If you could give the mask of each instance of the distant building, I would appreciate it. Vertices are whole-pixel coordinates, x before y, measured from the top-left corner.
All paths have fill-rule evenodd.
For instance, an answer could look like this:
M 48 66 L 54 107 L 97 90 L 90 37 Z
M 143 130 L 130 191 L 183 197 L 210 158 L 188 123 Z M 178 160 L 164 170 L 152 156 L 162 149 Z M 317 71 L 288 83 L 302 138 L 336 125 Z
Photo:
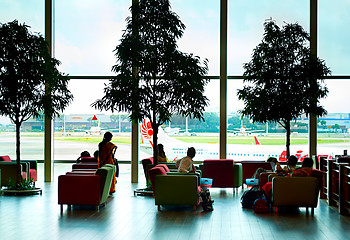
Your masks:
M 76 132 L 89 130 L 93 127 L 99 126 L 103 129 L 115 129 L 113 130 L 119 129 L 119 119 L 115 119 L 117 120 L 112 122 L 111 115 L 99 114 L 91 115 L 93 114 L 71 114 L 69 115 L 65 115 L 61 117 L 54 120 L 54 127 L 55 131 L 74 131 Z M 31 118 L 22 124 L 22 131 L 44 131 L 44 119 L 35 119 Z M 122 131 L 130 131 L 131 127 L 131 124 L 125 117 L 121 119 L 120 127 Z M 91 120 L 95 115 L 98 120 Z

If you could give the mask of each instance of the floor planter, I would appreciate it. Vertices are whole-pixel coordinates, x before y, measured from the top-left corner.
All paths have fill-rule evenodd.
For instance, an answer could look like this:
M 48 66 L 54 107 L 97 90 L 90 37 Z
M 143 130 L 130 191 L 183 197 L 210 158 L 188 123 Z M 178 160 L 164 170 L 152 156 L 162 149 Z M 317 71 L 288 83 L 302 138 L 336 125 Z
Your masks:
M 28 190 L 15 190 L 1 189 L 1 191 L 0 191 L 2 195 L 19 195 L 17 196 L 22 195 L 20 196 L 27 195 L 35 195 L 37 194 L 42 195 L 42 189 L 40 188 L 34 188 L 36 189 Z

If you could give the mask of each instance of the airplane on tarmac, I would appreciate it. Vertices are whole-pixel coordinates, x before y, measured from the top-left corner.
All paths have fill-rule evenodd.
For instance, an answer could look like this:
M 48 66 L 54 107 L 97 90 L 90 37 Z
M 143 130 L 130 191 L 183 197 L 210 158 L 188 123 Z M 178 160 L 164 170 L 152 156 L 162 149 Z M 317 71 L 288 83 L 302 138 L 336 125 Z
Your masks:
M 186 156 L 188 147 L 194 147 L 196 150 L 196 155 L 195 160 L 215 159 L 219 158 L 219 144 L 201 143 L 187 143 L 168 136 L 164 131 L 162 127 L 159 127 L 158 136 L 158 142 L 164 145 L 165 152 L 169 161 L 173 161 L 178 158 Z M 262 145 L 256 136 L 254 136 L 254 145 L 238 144 L 227 144 L 227 158 L 237 161 L 253 160 L 266 160 L 270 157 L 274 157 L 283 162 L 287 160 L 286 155 L 285 146 L 281 145 L 277 146 L 273 145 Z M 153 144 L 152 142 L 153 130 L 148 120 L 144 120 L 140 126 L 141 132 L 141 140 L 140 149 L 148 154 L 153 155 Z M 290 145 L 291 153 L 297 156 L 300 162 L 309 155 L 303 153 L 308 151 L 308 145 Z M 320 156 L 331 157 L 334 153 L 334 148 L 333 152 L 328 153 Z
M 244 126 L 243 124 L 243 120 L 241 120 L 241 127 L 239 128 L 233 128 L 236 130 L 228 130 L 229 133 L 231 133 L 236 136 L 247 136 L 253 134 L 251 133 L 263 132 L 266 130 L 250 130 L 250 128 L 246 128 L 245 124 Z

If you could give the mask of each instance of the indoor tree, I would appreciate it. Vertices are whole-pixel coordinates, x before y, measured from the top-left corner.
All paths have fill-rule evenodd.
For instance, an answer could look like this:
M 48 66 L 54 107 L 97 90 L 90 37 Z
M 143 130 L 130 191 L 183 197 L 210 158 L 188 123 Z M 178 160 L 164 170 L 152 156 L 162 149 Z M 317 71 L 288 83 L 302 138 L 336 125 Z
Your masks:
M 287 156 L 290 157 L 290 122 L 296 119 L 303 114 L 318 116 L 326 115 L 326 110 L 320 105 L 319 100 L 327 96 L 328 90 L 323 84 L 324 77 L 330 74 L 330 70 L 322 60 L 311 54 L 309 45 L 310 37 L 308 33 L 298 24 L 286 24 L 281 28 L 273 21 L 269 21 L 264 24 L 264 34 L 262 42 L 253 50 L 252 58 L 249 63 L 244 64 L 244 88 L 238 91 L 238 98 L 244 101 L 245 107 L 241 112 L 244 116 L 248 116 L 255 122 L 260 122 L 265 123 L 269 121 L 278 122 L 286 131 L 286 144 Z
M 38 33 L 34 34 L 29 31 L 29 26 L 22 24 L 15 20 L 12 22 L 0 24 L 0 115 L 8 116 L 15 125 L 16 131 L 16 150 L 17 172 L 17 183 L 21 182 L 20 161 L 20 128 L 22 123 L 32 117 L 38 118 L 43 112 L 46 118 L 51 119 L 59 115 L 72 100 L 74 98 L 67 87 L 69 79 L 68 76 L 63 75 L 56 69 L 60 62 L 56 59 L 50 56 L 47 43 L 43 37 Z
M 159 126 L 171 120 L 171 116 L 176 113 L 193 118 L 203 119 L 203 113 L 208 101 L 204 94 L 204 88 L 208 81 L 205 77 L 208 71 L 207 60 L 202 63 L 198 57 L 178 51 L 176 41 L 183 36 L 185 26 L 180 20 L 177 14 L 172 11 L 169 0 L 138 0 L 130 8 L 133 17 L 127 17 L 127 25 L 119 45 L 114 50 L 117 62 L 111 69 L 116 73 L 104 90 L 105 96 L 92 104 L 95 108 L 116 111 L 124 111 L 130 113 L 129 117 L 134 122 L 139 122 L 146 118 L 150 121 L 153 131 L 153 146 L 157 146 L 157 136 Z M 158 152 L 157 147 L 153 147 L 154 165 L 158 162 Z

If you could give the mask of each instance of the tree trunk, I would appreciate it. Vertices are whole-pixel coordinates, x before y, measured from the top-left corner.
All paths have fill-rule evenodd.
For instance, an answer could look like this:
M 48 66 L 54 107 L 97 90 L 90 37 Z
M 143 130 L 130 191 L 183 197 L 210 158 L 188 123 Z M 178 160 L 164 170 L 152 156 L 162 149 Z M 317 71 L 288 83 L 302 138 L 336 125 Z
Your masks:
M 153 133 L 153 162 L 155 167 L 158 163 L 158 137 L 157 139 L 158 131 L 158 125 L 156 123 L 152 123 Z
M 19 122 L 17 122 L 15 123 L 16 127 L 16 154 L 17 172 L 17 177 L 16 182 L 19 183 L 21 182 L 22 178 L 21 172 L 20 155 L 20 131 L 21 123 Z
M 286 127 L 286 146 L 287 156 L 287 160 L 290 156 L 290 137 L 291 133 L 290 126 L 290 121 L 286 121 L 285 125 Z

